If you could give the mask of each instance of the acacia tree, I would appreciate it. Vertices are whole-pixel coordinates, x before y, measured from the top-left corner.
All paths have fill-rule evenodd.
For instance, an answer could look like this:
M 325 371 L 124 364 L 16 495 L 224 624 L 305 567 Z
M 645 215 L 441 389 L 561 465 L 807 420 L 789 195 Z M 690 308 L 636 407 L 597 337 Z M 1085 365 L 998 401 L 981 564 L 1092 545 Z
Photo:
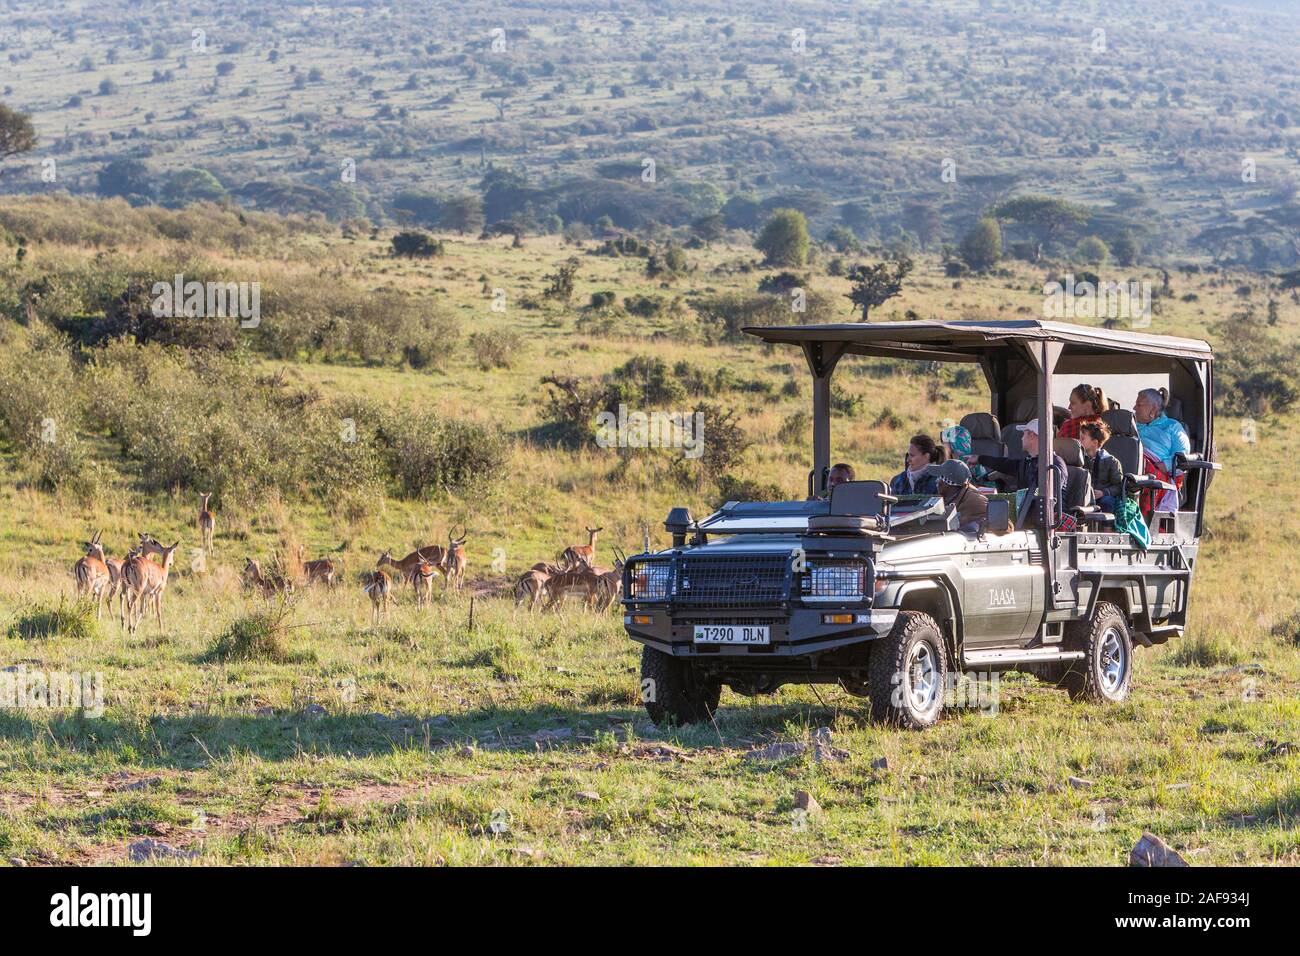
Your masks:
M 787 267 L 805 265 L 810 242 L 806 219 L 803 213 L 789 208 L 780 208 L 775 210 L 764 226 L 754 244 L 757 249 L 764 253 L 767 264 Z
M 1000 222 L 1011 222 L 1028 227 L 1035 233 L 1035 261 L 1041 259 L 1044 246 L 1068 227 L 1081 225 L 1089 220 L 1091 213 L 1087 208 L 1067 201 L 1039 195 L 1027 195 L 1013 198 L 997 204 L 990 211 L 990 215 Z
M 882 304 L 899 293 L 906 277 L 913 268 L 913 261 L 904 255 L 896 259 L 889 259 L 870 266 L 859 264 L 847 274 L 853 287 L 846 297 L 862 310 L 862 322 L 869 322 L 869 309 Z
M 10 156 L 31 151 L 36 146 L 37 137 L 29 115 L 13 110 L 0 102 L 0 161 Z

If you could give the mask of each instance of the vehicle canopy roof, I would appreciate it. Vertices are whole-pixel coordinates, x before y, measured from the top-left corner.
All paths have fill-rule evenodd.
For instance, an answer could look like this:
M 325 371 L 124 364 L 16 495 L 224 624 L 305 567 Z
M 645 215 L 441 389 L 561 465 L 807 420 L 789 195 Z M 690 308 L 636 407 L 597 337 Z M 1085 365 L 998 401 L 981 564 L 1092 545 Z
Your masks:
M 841 345 L 844 353 L 934 361 L 977 362 L 1000 347 L 1017 350 L 1044 341 L 1064 344 L 1064 356 L 1113 356 L 1115 352 L 1212 362 L 1213 352 L 1207 341 L 1033 319 L 1008 320 L 959 320 L 746 327 L 743 331 L 770 343 L 806 345 L 817 343 Z M 1140 362 L 1134 364 L 1134 371 L 1140 370 Z

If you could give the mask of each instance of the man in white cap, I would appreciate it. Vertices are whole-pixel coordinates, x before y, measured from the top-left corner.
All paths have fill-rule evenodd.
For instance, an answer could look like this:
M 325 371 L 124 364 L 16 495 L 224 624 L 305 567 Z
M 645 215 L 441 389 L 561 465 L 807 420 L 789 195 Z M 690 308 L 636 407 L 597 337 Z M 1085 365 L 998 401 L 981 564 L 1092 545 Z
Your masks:
M 1015 426 L 1022 434 L 1022 441 L 1025 457 L 1017 459 L 989 455 L 967 456 L 967 464 L 977 463 L 990 470 L 997 471 L 1014 479 L 1016 490 L 1025 490 L 1032 495 L 1038 487 L 1038 459 L 1040 448 L 1039 420 L 1032 420 L 1028 423 Z M 1052 457 L 1054 512 L 1050 517 L 1053 527 L 1059 522 L 1061 500 L 1065 490 L 1068 473 L 1064 461 L 1060 456 L 1053 453 Z M 1031 510 L 1029 520 L 1031 526 L 1036 520 L 1036 510 Z

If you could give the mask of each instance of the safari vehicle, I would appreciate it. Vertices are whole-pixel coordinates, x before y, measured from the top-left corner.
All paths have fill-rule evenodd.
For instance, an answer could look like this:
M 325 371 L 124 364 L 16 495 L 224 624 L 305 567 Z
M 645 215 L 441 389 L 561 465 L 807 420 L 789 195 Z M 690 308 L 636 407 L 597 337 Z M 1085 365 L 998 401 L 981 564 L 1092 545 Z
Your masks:
M 724 684 L 744 696 L 767 693 L 789 683 L 832 683 L 869 700 L 872 717 L 912 728 L 928 727 L 940 717 L 950 673 L 1025 670 L 1068 691 L 1072 698 L 1105 703 L 1125 700 L 1130 691 L 1134 647 L 1165 643 L 1184 631 L 1213 463 L 1212 349 L 1203 341 L 1034 320 L 760 326 L 744 330 L 767 343 L 800 347 L 813 377 L 813 463 L 806 501 L 730 503 L 698 522 L 683 508 L 673 508 L 665 524 L 673 547 L 630 557 L 624 569 L 624 624 L 629 637 L 643 645 L 642 691 L 649 714 L 657 724 L 710 720 Z M 902 500 L 888 494 L 884 481 L 853 481 L 826 488 L 831 458 L 830 381 L 837 364 L 846 354 L 978 365 L 990 389 L 992 410 L 965 416 L 977 454 L 1022 454 L 1012 422 L 1060 420 L 1066 412 L 1052 405 L 1054 375 L 1064 384 L 1098 376 L 1126 375 L 1148 386 L 1165 385 L 1170 415 L 1185 423 L 1193 449 L 1174 463 L 1182 494 L 1159 496 L 1178 509 L 1151 513 L 1147 548 L 1094 506 L 1089 477 L 1073 439 L 1039 443 L 1039 487 L 1026 491 L 1014 516 L 1010 496 L 993 496 L 986 530 L 964 533 L 941 497 Z M 1143 455 L 1130 412 L 1116 408 L 1104 414 L 1115 433 L 1105 447 L 1123 463 L 1127 493 L 1175 491 L 1173 486 L 1143 473 Z M 1053 445 L 1071 467 L 1064 490 L 1049 479 Z M 1050 526 L 1056 494 L 1078 523 L 1072 532 Z

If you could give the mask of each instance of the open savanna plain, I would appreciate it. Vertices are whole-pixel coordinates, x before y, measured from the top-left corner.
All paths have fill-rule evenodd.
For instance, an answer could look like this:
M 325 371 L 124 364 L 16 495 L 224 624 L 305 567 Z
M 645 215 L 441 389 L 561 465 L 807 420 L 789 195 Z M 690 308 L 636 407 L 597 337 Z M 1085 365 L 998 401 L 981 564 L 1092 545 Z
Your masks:
M 56 288 L 136 269 L 166 279 L 177 262 L 263 282 L 263 295 L 320 284 L 436 310 L 456 330 L 421 364 L 268 348 L 265 337 L 296 313 L 284 296 L 232 345 L 240 367 L 321 403 L 364 400 L 400 419 L 422 413 L 499 430 L 505 445 L 495 474 L 414 495 L 383 481 L 359 495 L 231 483 L 212 500 L 217 523 L 213 552 L 197 560 L 197 492 L 181 481 L 161 489 L 93 413 L 73 422 L 93 483 L 41 481 L 26 445 L 10 436 L 0 448 L 0 663 L 9 673 L 102 673 L 104 712 L 0 710 L 0 861 L 16 865 L 154 862 L 238 864 L 1122 864 L 1143 830 L 1163 836 L 1194 864 L 1300 864 L 1300 511 L 1294 485 L 1298 416 L 1218 417 L 1219 458 L 1186 636 L 1137 655 L 1133 697 L 1118 707 L 1084 706 L 1025 676 L 1003 679 L 996 713 L 954 710 L 929 732 L 904 732 L 870 724 L 864 703 L 836 689 L 791 688 L 754 700 L 725 691 L 715 723 L 670 732 L 650 725 L 639 702 L 639 648 L 623 635 L 618 612 L 587 613 L 574 601 L 545 616 L 516 609 L 509 588 L 516 575 L 601 527 L 596 563 L 609 566 L 613 547 L 664 546 L 663 515 L 676 503 L 700 515 L 723 499 L 719 476 L 681 467 L 679 452 L 608 449 L 556 440 L 543 376 L 593 382 L 641 355 L 724 377 L 707 401 L 732 411 L 749 444 L 724 477 L 802 496 L 809 458 L 808 385 L 801 357 L 719 334 L 693 305 L 705 297 L 753 293 L 764 274 L 752 249 L 725 243 L 689 251 L 689 271 L 668 283 L 646 278 L 645 259 L 599 256 L 555 238 L 473 240 L 449 235 L 442 256 L 416 261 L 391 258 L 386 233 L 354 238 L 250 215 L 243 240 L 180 234 L 184 215 L 46 198 L 6 201 L 2 222 L 30 238 L 25 259 L 0 271 L 18 316 L 0 319 L 0 354 L 10 372 L 39 328 L 58 327 L 71 357 L 70 390 L 86 386 L 102 346 L 72 345 L 93 315 L 50 315 Z M 838 370 L 832 458 L 854 462 L 861 477 L 889 477 L 913 435 L 988 405 L 980 379 L 892 363 L 852 360 Z M 72 565 L 95 530 L 117 557 L 143 532 L 182 547 L 163 601 L 163 627 L 148 616 L 134 634 L 76 609 Z M 988 277 L 947 279 L 937 258 L 922 257 L 901 294 L 872 317 L 1041 317 L 1046 266 L 1013 263 Z M 1245 274 L 1173 271 L 1150 330 L 1232 344 L 1230 316 L 1270 299 L 1269 280 Z M 398 556 L 463 527 L 468 536 L 466 586 L 419 608 L 403 584 L 388 619 L 374 624 L 359 578 L 386 548 Z M 342 562 L 337 588 L 301 588 L 285 609 L 240 587 L 244 559 L 294 553 Z M 824 254 L 806 272 L 830 319 L 851 319 L 845 280 L 828 275 Z M 663 298 L 652 316 L 587 305 L 596 292 Z M 579 260 L 571 304 L 541 294 L 568 256 Z M 1272 334 L 1289 342 L 1300 336 L 1300 308 L 1283 295 Z M 508 365 L 480 361 L 472 337 L 508 344 Z M 746 756 L 776 741 L 809 745 L 775 761 Z M 278 622 L 251 644 L 237 640 L 269 608 Z M 167 383 L 149 380 L 151 402 L 169 403 Z M 801 790 L 821 808 L 806 813 L 795 801 Z M 1157 270 L 1133 269 L 1133 277 L 1163 283 Z M 170 216 L 166 236 L 144 220 Z M 65 234 L 32 225 L 67 220 Z

